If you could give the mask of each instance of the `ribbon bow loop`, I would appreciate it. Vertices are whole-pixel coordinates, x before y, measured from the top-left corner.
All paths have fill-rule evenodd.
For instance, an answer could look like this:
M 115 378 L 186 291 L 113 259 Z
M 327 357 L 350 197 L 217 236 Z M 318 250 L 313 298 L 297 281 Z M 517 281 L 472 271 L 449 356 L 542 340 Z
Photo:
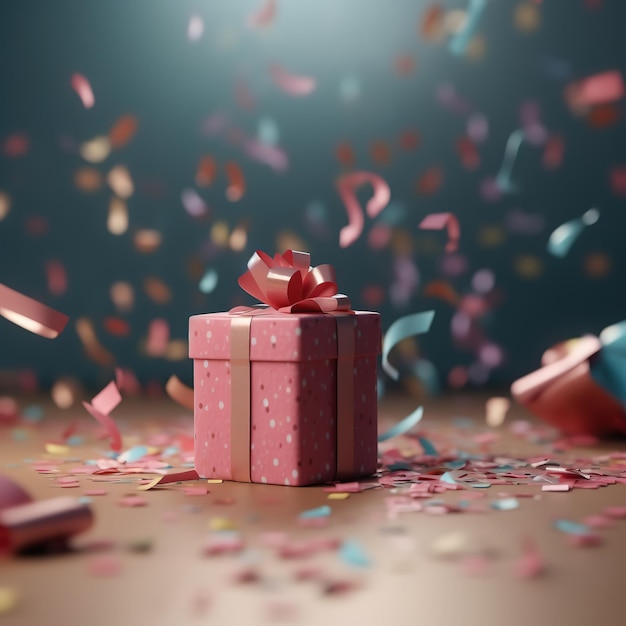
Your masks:
M 243 290 L 274 309 L 284 313 L 313 312 L 350 311 L 352 306 L 347 296 L 337 293 L 335 269 L 329 264 L 320 265 L 315 267 L 310 266 L 310 254 L 305 252 L 290 250 L 281 255 L 277 254 L 273 258 L 258 249 L 247 262 L 248 270 L 239 278 L 238 283 Z

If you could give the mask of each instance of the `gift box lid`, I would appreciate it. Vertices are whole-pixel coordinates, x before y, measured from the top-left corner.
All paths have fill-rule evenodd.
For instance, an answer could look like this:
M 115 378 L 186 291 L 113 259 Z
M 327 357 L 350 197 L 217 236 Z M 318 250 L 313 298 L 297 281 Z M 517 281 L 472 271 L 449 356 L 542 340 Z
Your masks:
M 250 361 L 289 361 L 293 362 L 337 358 L 337 319 L 332 314 L 310 313 L 292 313 L 266 312 L 252 317 L 250 332 Z M 189 320 L 189 357 L 193 359 L 230 360 L 230 345 L 231 321 L 235 315 L 226 312 L 192 315 Z M 355 311 L 351 316 L 355 330 L 355 356 L 375 356 L 381 353 L 381 322 L 379 313 L 364 311 Z

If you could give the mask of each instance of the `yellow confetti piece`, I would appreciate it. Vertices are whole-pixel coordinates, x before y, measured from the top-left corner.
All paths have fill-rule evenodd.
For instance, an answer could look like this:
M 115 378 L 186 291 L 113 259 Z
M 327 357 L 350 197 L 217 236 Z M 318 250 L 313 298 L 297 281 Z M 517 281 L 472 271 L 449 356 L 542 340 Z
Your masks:
M 235 530 L 236 526 L 232 521 L 226 518 L 220 517 L 216 517 L 209 520 L 209 528 L 214 531 Z
M 66 455 L 70 452 L 69 447 L 60 444 L 50 443 L 45 443 L 45 449 L 48 454 L 61 456 Z
M 219 484 L 223 483 L 223 480 L 221 479 L 208 479 L 207 482 L 209 484 Z
M 160 482 L 163 477 L 162 476 L 158 476 L 152 480 L 148 483 L 141 485 L 137 487 L 137 490 L 141 491 L 145 491 L 149 490 L 155 486 Z
M 335 492 L 333 493 L 329 493 L 328 495 L 328 499 L 331 500 L 345 500 L 350 497 L 350 493 L 340 492 Z
M 19 600 L 19 596 L 18 592 L 14 589 L 9 587 L 0 587 L 0 615 L 7 613 L 13 610 L 17 605 Z

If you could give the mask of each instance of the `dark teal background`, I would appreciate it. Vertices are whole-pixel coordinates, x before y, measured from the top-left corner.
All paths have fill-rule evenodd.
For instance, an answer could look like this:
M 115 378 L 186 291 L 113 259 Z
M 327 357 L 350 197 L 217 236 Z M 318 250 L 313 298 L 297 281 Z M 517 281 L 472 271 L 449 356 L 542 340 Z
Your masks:
M 515 28 L 513 0 L 490 1 L 477 29 L 487 45 L 483 60 L 451 55 L 446 41 L 437 44 L 419 37 L 419 23 L 429 3 L 412 0 L 279 0 L 276 18 L 268 29 L 248 30 L 245 17 L 261 5 L 261 0 L 106 0 L 4 0 L 0 5 L 0 143 L 15 132 L 29 136 L 30 150 L 18 159 L 0 153 L 0 190 L 11 197 L 11 210 L 0 224 L 0 282 L 71 315 L 70 323 L 58 340 L 44 340 L 0 319 L 0 368 L 6 381 L 14 371 L 35 370 L 43 387 L 68 374 L 93 387 L 110 379 L 112 371 L 87 359 L 74 328 L 76 318 L 91 318 L 101 343 L 115 355 L 118 364 L 133 369 L 141 381 L 164 380 L 174 372 L 189 383 L 191 364 L 144 356 L 138 348 L 152 318 L 167 318 L 173 338 L 186 338 L 188 315 L 225 309 L 242 300 L 235 282 L 255 248 L 276 252 L 278 232 L 290 231 L 306 245 L 315 264 L 332 262 L 337 268 L 340 290 L 350 295 L 355 308 L 369 308 L 362 295 L 365 286 L 376 285 L 388 291 L 380 309 L 385 329 L 401 315 L 432 308 L 437 312 L 430 334 L 419 338 L 419 349 L 444 381 L 453 366 L 474 364 L 476 356 L 453 342 L 450 329 L 453 306 L 424 294 L 424 286 L 434 279 L 446 279 L 460 294 L 469 293 L 475 270 L 493 269 L 500 302 L 479 322 L 487 337 L 505 351 L 504 364 L 492 370 L 486 384 L 502 385 L 535 367 L 544 348 L 557 341 L 600 329 L 625 317 L 626 201 L 610 188 L 610 170 L 626 163 L 623 101 L 616 103 L 621 119 L 606 128 L 595 128 L 569 110 L 562 94 L 567 82 L 607 70 L 626 70 L 626 2 L 606 0 L 596 8 L 581 0 L 546 0 L 538 4 L 542 25 L 528 34 Z M 412 241 L 420 280 L 406 306 L 393 306 L 387 294 L 393 278 L 394 247 L 370 250 L 366 231 L 354 245 L 340 250 L 337 237 L 347 218 L 334 184 L 343 167 L 335 157 L 335 146 L 343 140 L 353 145 L 357 168 L 377 172 L 390 183 L 393 204 L 405 209 L 397 225 Z M 105 175 L 116 163 L 128 166 L 137 191 L 128 201 L 130 224 L 127 234 L 113 237 L 106 228 L 110 189 L 87 195 L 74 186 L 74 171 L 86 164 L 73 146 L 102 134 L 123 114 L 135 114 L 140 125 L 135 138 L 95 167 Z M 492 203 L 481 198 L 480 183 L 498 172 L 508 136 L 520 125 L 520 107 L 527 99 L 538 103 L 546 130 L 565 139 L 565 155 L 561 168 L 547 172 L 542 165 L 543 148 L 523 145 L 513 172 L 518 190 Z M 231 125 L 254 137 L 260 118 L 273 118 L 291 165 L 282 175 L 251 159 L 220 137 L 208 137 L 200 130 L 208 115 L 227 111 Z M 482 165 L 475 171 L 464 170 L 453 146 L 464 133 L 468 116 L 452 113 L 437 100 L 436 90 L 446 82 L 489 120 L 489 135 L 478 147 Z M 461 225 L 460 251 L 467 258 L 468 271 L 452 279 L 439 273 L 446 233 L 418 231 L 417 224 L 426 214 L 453 211 Z M 181 203 L 182 190 L 195 188 L 194 175 L 201 154 L 213 155 L 222 169 L 212 186 L 197 191 L 211 207 L 211 219 L 200 222 L 187 214 Z M 549 256 L 545 247 L 551 230 L 595 206 L 602 212 L 598 223 L 584 231 L 564 259 Z M 118 314 L 108 294 L 112 282 L 126 280 L 135 286 L 136 303 L 132 312 L 122 315 L 132 328 L 131 337 L 113 337 L 102 327 L 105 317 Z M 292 72 L 315 77 L 319 86 L 309 97 L 292 98 L 271 82 L 267 67 L 275 60 Z M 247 219 L 250 225 L 246 249 L 240 252 L 210 247 L 210 227 L 221 219 L 232 229 Z M 227 202 L 223 164 L 231 158 L 240 164 L 248 184 L 241 202 Z M 544 216 L 545 228 L 536 235 L 509 232 L 505 217 L 513 209 Z M 68 274 L 68 292 L 58 297 L 48 292 L 44 266 L 50 258 L 63 262 Z M 139 254 L 133 246 L 132 234 L 143 227 L 161 230 L 164 242 L 155 254 Z M 192 259 L 219 273 L 218 287 L 210 294 L 202 294 L 187 267 Z M 415 180 L 433 165 L 444 171 L 442 190 L 432 196 L 415 194 Z M 142 281 L 155 274 L 170 287 L 173 297 L 167 305 L 154 304 L 142 291 Z M 86 75 L 93 88 L 97 104 L 87 111 L 69 85 L 74 72 Z M 592 278 L 583 271 L 587 255 L 606 253 L 611 267 L 605 276 Z M 370 159 L 369 145 L 380 138 L 392 147 L 391 165 L 379 166 Z M 532 280 L 517 273 L 515 260 L 526 253 L 541 262 L 541 274 Z M 357 78 L 362 90 L 357 100 L 348 104 L 340 98 L 340 83 L 349 75 Z M 419 131 L 422 145 L 410 153 L 399 148 L 397 136 L 409 128 Z M 236 80 L 245 82 L 257 105 L 250 111 L 238 106 L 234 95 Z M 188 41 L 186 28 L 193 13 L 204 17 L 205 31 L 199 42 Z M 305 208 L 316 201 L 323 209 L 323 232 L 311 231 Z M 503 229 L 504 241 L 494 248 L 481 245 L 480 232 L 489 226 Z M 411 76 L 398 76 L 393 61 L 400 54 L 412 54 L 417 66 Z M 34 215 L 46 218 L 49 228 L 42 236 L 29 235 L 26 224 Z M 465 1 L 442 3 L 442 7 L 465 9 Z M 364 205 L 371 191 L 365 187 L 358 194 Z

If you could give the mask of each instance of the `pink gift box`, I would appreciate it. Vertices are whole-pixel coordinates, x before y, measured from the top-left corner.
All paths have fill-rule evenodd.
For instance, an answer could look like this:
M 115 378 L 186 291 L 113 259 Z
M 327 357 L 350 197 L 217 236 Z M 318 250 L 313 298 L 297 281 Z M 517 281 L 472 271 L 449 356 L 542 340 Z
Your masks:
M 377 470 L 377 356 L 381 350 L 380 314 L 371 312 L 331 313 L 281 313 L 270 308 L 197 315 L 189 319 L 189 355 L 194 361 L 195 466 L 200 477 L 298 486 L 370 476 Z

